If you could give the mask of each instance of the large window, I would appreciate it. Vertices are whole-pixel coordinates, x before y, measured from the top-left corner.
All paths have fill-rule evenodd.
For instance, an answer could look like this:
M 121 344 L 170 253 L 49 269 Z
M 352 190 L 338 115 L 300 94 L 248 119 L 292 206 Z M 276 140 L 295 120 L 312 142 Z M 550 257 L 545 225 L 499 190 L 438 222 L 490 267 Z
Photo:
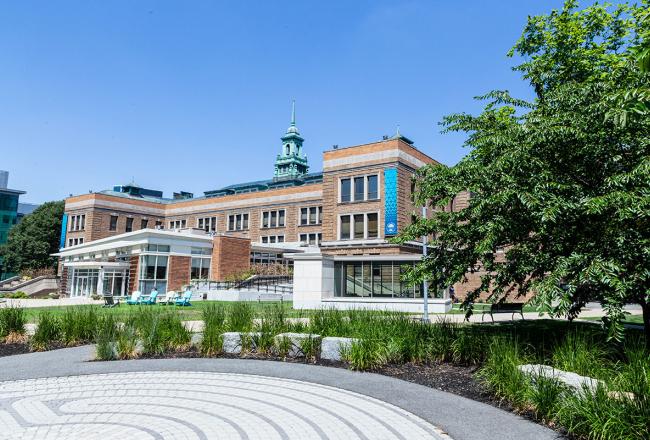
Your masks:
M 386 261 L 360 261 L 358 262 L 335 262 L 334 272 L 335 278 L 334 292 L 336 297 L 381 297 L 404 298 L 422 298 L 422 285 L 418 284 L 411 286 L 401 280 L 401 276 L 408 267 L 412 266 L 414 262 Z M 437 292 L 430 291 L 430 296 L 443 297 L 443 291 Z
M 242 213 L 240 214 L 233 214 L 228 216 L 228 231 L 236 231 L 247 230 L 249 227 L 248 223 L 249 223 L 249 213 Z
M 149 294 L 155 286 L 159 292 L 166 292 L 167 278 L 168 256 L 164 255 L 142 255 L 140 258 L 140 275 L 139 290 L 144 294 Z
M 84 214 L 80 214 L 82 215 L 73 215 L 69 217 L 69 231 L 80 231 L 85 229 L 85 219 L 86 215 Z
M 99 274 L 99 269 L 78 269 L 72 268 L 73 274 L 71 279 L 70 294 L 72 297 L 89 296 L 97 293 Z
M 339 202 L 343 203 L 376 200 L 379 198 L 378 185 L 378 174 L 372 174 L 370 175 L 358 176 L 347 178 L 342 178 L 340 181 L 340 193 Z
M 110 218 L 109 230 L 111 231 L 115 231 L 117 230 L 118 216 L 114 215 L 111 215 Z
M 191 264 L 191 271 L 190 276 L 191 280 L 208 280 L 210 271 L 211 259 L 210 257 L 211 253 L 211 248 L 192 248 L 191 251 L 192 255 Z
M 148 225 L 148 219 L 141 219 L 140 225 L 140 229 L 146 229 Z
M 285 223 L 286 211 L 283 209 L 275 211 L 262 211 L 262 228 L 267 228 L 284 227 Z
M 305 207 L 300 209 L 300 225 L 317 225 L 322 223 L 322 206 L 314 206 L 312 207 Z
M 134 219 L 130 217 L 126 219 L 126 225 L 125 232 L 132 232 L 133 230 L 133 223 Z
M 312 246 L 319 246 L 322 240 L 322 234 L 320 233 L 306 233 L 304 234 L 300 234 L 299 239 L 302 242 L 308 244 Z
M 169 222 L 169 228 L 172 229 L 181 229 L 186 228 L 186 219 L 181 219 L 177 220 L 173 220 Z
M 347 214 L 339 216 L 339 240 L 345 240 L 354 239 L 358 240 L 363 239 L 371 239 L 378 238 L 378 213 L 362 213 L 360 214 Z
M 216 232 L 217 228 L 217 217 L 205 217 L 203 218 L 198 218 L 197 221 L 197 228 L 202 229 L 206 232 Z
M 105 296 L 124 296 L 128 290 L 128 270 L 122 269 L 103 269 L 103 289 L 102 294 Z
M 272 235 L 270 236 L 261 236 L 261 243 L 267 244 L 280 243 L 284 243 L 284 235 Z

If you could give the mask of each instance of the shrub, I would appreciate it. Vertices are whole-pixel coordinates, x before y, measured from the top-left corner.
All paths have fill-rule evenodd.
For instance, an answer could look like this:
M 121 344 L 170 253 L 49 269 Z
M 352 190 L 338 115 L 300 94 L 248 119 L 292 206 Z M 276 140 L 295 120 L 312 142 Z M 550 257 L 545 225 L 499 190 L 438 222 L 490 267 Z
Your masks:
M 21 291 L 18 291 L 8 295 L 9 298 L 16 299 L 23 299 L 28 298 L 28 296 L 25 292 Z
M 60 325 L 59 321 L 55 316 L 48 312 L 41 312 L 38 321 L 35 333 L 31 339 L 31 345 L 33 350 L 37 351 L 41 351 L 49 349 L 60 340 Z
M 134 327 L 125 325 L 116 331 L 115 349 L 117 358 L 123 360 L 135 358 L 137 354 L 136 352 L 137 344 L 137 333 Z
M 59 299 L 60 297 L 60 295 L 58 293 L 52 292 L 48 294 L 48 297 L 51 299 Z
M 15 307 L 0 308 L 0 340 L 4 338 L 10 337 L 10 335 L 19 335 L 21 336 L 25 334 L 25 327 L 26 319 L 24 309 Z

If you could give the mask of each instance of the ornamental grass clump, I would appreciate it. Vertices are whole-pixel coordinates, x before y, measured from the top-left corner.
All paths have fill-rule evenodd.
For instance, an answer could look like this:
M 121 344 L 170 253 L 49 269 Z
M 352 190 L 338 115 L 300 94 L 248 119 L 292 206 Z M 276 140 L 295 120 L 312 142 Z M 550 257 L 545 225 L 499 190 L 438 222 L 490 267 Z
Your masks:
M 519 370 L 519 366 L 526 363 L 526 358 L 520 345 L 517 340 L 505 337 L 496 337 L 489 343 L 486 362 L 479 372 L 479 376 L 493 393 L 498 397 L 509 400 L 515 407 L 521 408 L 525 405 L 528 382 L 524 374 Z
M 7 343 L 11 343 L 24 342 L 25 338 L 25 330 L 26 318 L 24 309 L 16 307 L 8 307 L 0 309 L 0 341 L 3 341 Z
M 185 350 L 189 348 L 191 340 L 191 333 L 183 324 L 181 318 L 176 312 L 172 312 L 155 310 L 145 310 L 136 317 L 134 327 L 142 340 L 142 354 L 152 356 L 161 356 L 168 352 Z M 129 327 L 128 322 L 124 326 Z
M 525 394 L 524 399 L 532 408 L 536 418 L 546 423 L 552 422 L 555 418 L 563 397 L 568 390 L 558 379 L 548 376 L 541 370 L 529 376 L 529 385 L 525 390 Z
M 43 351 L 51 348 L 59 343 L 61 334 L 60 329 L 60 323 L 56 316 L 49 312 L 41 312 L 38 319 L 36 330 L 30 341 L 31 346 L 33 351 Z
M 559 369 L 566 371 L 574 372 L 580 375 L 603 379 L 607 379 L 610 374 L 613 370 L 609 352 L 603 344 L 602 339 L 598 339 L 594 334 L 583 330 L 574 330 L 567 333 L 565 337 L 558 345 L 553 348 L 552 361 L 554 366 Z
M 200 351 L 203 356 L 211 357 L 216 356 L 222 352 L 223 348 L 223 339 L 221 335 L 224 331 L 226 324 L 226 312 L 224 307 L 220 304 L 208 304 L 202 312 L 204 325 L 203 332 L 203 337 L 199 347 Z
M 122 325 L 117 331 L 115 337 L 115 353 L 118 359 L 123 360 L 137 358 L 137 345 L 138 341 L 136 329 L 130 325 Z
M 243 302 L 239 302 L 231 305 L 227 311 L 227 327 L 229 331 L 236 332 L 250 332 L 253 326 L 253 320 L 254 314 L 252 306 L 250 304 Z
M 314 337 L 310 334 L 307 338 L 301 339 L 299 343 L 300 350 L 305 357 L 309 361 L 315 361 L 320 351 L 320 345 L 321 339 Z
M 348 349 L 342 351 L 342 359 L 349 363 L 350 368 L 354 370 L 364 371 L 368 370 L 372 371 L 378 369 L 387 363 L 385 348 L 378 341 L 370 339 L 361 339 L 351 343 Z
M 106 361 L 115 359 L 116 355 L 114 347 L 117 328 L 116 324 L 112 315 L 106 314 L 104 315 L 100 315 L 96 328 L 95 336 L 96 348 L 96 359 Z
M 61 342 L 68 346 L 76 345 L 93 341 L 96 333 L 96 328 L 98 320 L 98 314 L 95 307 L 67 307 L 64 311 L 60 318 L 60 324 Z

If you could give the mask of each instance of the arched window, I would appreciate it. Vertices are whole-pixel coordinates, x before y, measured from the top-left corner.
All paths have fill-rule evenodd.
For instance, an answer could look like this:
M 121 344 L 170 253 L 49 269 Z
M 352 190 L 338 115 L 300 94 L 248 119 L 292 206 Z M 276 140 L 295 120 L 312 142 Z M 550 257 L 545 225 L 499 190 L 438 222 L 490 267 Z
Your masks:
M 286 144 L 286 155 L 288 156 L 290 153 L 290 145 L 288 144 Z

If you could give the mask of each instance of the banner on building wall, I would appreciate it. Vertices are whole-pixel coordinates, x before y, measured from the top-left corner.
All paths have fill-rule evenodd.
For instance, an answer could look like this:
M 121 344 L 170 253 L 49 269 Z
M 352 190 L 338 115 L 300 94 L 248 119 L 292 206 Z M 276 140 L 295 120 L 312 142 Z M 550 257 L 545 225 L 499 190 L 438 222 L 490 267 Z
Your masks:
M 68 216 L 67 214 L 63 214 L 62 221 L 61 232 L 60 239 L 60 243 L 59 247 L 60 249 L 65 247 L 66 234 L 67 228 Z
M 391 236 L 396 235 L 398 231 L 397 218 L 397 207 L 398 203 L 397 198 L 397 169 L 395 168 L 384 169 L 384 198 L 385 202 L 384 215 L 384 236 Z

